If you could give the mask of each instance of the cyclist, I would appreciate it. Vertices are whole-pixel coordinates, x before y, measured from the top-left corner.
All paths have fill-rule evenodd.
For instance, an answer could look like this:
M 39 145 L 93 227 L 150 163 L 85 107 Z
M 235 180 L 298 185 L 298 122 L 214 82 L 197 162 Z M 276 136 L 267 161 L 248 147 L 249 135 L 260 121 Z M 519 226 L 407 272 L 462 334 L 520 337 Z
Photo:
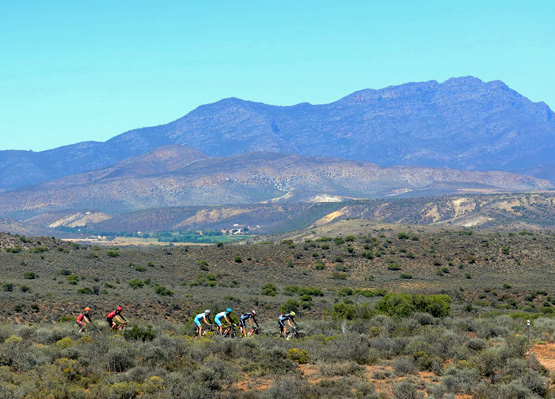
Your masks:
M 117 327 L 121 330 L 123 329 L 126 324 L 127 320 L 120 314 L 123 310 L 122 306 L 118 306 L 116 310 L 111 312 L 107 315 L 107 321 L 109 324 L 112 330 Z M 118 326 L 119 323 L 119 328 Z
M 256 325 L 256 329 L 260 328 L 255 318 L 256 314 L 256 310 L 252 310 L 248 313 L 242 314 L 240 317 L 240 328 L 243 336 L 247 336 L 246 320 L 249 320 L 251 327 L 252 329 L 253 327 L 253 320 Z
M 82 313 L 78 316 L 76 322 L 80 328 L 79 332 L 83 333 L 85 331 L 86 325 L 92 321 L 90 315 L 90 310 L 92 310 L 88 307 L 86 307 Z
M 201 321 L 205 321 L 205 324 L 210 325 L 212 324 L 209 317 L 211 312 L 208 308 L 206 311 L 195 316 L 194 322 L 197 326 L 197 331 L 194 336 L 198 335 L 199 336 L 203 335 L 202 334 L 202 326 Z
M 278 321 L 280 329 L 280 336 L 286 337 L 287 335 L 287 328 L 284 322 L 287 321 L 290 327 L 293 328 L 292 321 L 296 328 L 297 325 L 294 319 L 296 315 L 294 311 L 289 312 L 291 313 L 285 314 L 281 314 Z
M 215 318 L 215 323 L 216 323 L 218 327 L 217 327 L 220 334 L 221 336 L 223 333 L 223 328 L 221 319 L 224 318 L 226 322 L 230 325 L 232 324 L 228 318 L 228 316 L 232 313 L 232 309 L 227 307 L 226 311 L 221 312 L 216 315 Z

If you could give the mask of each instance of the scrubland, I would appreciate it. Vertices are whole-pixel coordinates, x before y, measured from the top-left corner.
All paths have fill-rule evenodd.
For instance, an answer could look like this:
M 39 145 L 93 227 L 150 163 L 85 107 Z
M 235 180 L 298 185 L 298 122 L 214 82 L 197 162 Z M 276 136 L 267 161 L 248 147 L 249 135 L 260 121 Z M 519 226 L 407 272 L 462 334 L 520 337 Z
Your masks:
M 509 233 L 483 233 L 464 230 L 431 230 L 411 226 L 402 231 L 368 227 L 368 231 L 298 240 L 269 238 L 257 244 L 139 248 L 82 246 L 54 239 L 1 235 L 0 280 L 0 398 L 205 398 L 337 398 L 348 397 L 375 398 L 524 398 L 551 397 L 551 375 L 529 349 L 539 341 L 550 346 L 555 331 L 553 271 L 555 236 L 524 231 Z M 235 315 L 256 308 L 262 328 L 259 335 L 242 339 L 225 339 L 215 335 L 191 340 L 191 316 L 208 307 L 214 312 L 232 306 Z M 294 310 L 306 338 L 287 341 L 276 336 L 278 313 Z M 122 333 L 109 333 L 104 316 L 117 305 L 122 305 L 132 327 Z M 91 306 L 97 328 L 82 336 L 73 320 L 84 306 Z

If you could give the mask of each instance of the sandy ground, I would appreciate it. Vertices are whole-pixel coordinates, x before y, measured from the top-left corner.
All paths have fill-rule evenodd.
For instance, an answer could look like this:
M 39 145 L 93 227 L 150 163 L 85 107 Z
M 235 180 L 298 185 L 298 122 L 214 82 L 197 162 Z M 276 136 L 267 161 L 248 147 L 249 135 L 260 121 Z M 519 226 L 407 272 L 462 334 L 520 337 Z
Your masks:
M 546 343 L 544 344 L 537 344 L 532 347 L 530 352 L 534 354 L 539 362 L 552 374 L 555 370 L 555 343 Z

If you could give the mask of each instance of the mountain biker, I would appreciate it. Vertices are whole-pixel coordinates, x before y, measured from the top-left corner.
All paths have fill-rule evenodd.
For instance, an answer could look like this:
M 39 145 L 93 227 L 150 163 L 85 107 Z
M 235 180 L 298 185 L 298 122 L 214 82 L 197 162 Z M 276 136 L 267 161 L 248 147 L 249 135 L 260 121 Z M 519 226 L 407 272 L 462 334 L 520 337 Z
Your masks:
M 291 313 L 285 314 L 281 314 L 281 315 L 278 322 L 280 329 L 280 336 L 286 337 L 287 335 L 287 327 L 286 327 L 284 322 L 287 321 L 290 327 L 293 328 L 292 321 L 296 328 L 297 325 L 294 319 L 296 315 L 294 311 L 289 312 Z
M 206 309 L 205 312 L 199 314 L 195 316 L 194 322 L 197 326 L 197 332 L 194 334 L 200 336 L 202 335 L 202 326 L 201 321 L 204 321 L 205 324 L 210 325 L 212 324 L 210 318 L 209 319 L 210 313 L 211 313 L 209 309 Z
M 118 306 L 116 310 L 111 312 L 107 315 L 107 321 L 109 324 L 112 330 L 118 326 L 119 323 L 119 329 L 122 330 L 127 321 L 121 314 L 123 310 L 122 306 Z
M 220 334 L 221 336 L 223 333 L 223 328 L 221 320 L 223 317 L 230 326 L 232 324 L 228 318 L 228 316 L 232 313 L 232 309 L 227 307 L 226 311 L 221 312 L 216 315 L 215 318 L 215 323 L 216 323 L 218 327 L 217 327 Z
M 243 336 L 246 336 L 247 334 L 246 324 L 246 320 L 249 320 L 252 329 L 253 325 L 253 320 L 256 325 L 257 330 L 259 327 L 255 317 L 256 315 L 256 310 L 252 310 L 248 313 L 242 314 L 240 317 L 240 328 Z
M 86 325 L 92 321 L 90 315 L 90 310 L 92 310 L 88 307 L 86 307 L 82 313 L 78 316 L 76 322 L 80 328 L 79 332 L 83 333 L 85 331 Z

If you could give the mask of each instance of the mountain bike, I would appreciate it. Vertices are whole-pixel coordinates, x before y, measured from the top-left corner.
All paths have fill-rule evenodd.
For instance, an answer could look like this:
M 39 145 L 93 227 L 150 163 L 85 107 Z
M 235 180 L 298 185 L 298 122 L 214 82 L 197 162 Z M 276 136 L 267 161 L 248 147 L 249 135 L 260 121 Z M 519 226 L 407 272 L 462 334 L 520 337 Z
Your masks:
M 298 327 L 293 327 L 289 333 L 287 333 L 286 338 L 287 340 L 292 339 L 300 339 L 305 337 L 305 334 L 300 332 Z
M 239 338 L 240 336 L 239 331 L 236 325 L 234 324 L 235 325 L 231 325 L 224 328 L 222 333 L 222 337 L 233 338 Z
M 259 329 L 258 327 L 254 327 L 252 328 L 247 332 L 247 336 L 250 336 L 255 334 L 259 334 Z
M 212 333 L 214 332 L 213 325 L 211 324 L 206 326 L 205 325 L 202 329 L 202 333 L 201 336 L 204 336 L 208 334 L 208 333 Z M 199 337 L 199 329 L 195 324 L 194 332 L 191 338 L 194 338 Z

